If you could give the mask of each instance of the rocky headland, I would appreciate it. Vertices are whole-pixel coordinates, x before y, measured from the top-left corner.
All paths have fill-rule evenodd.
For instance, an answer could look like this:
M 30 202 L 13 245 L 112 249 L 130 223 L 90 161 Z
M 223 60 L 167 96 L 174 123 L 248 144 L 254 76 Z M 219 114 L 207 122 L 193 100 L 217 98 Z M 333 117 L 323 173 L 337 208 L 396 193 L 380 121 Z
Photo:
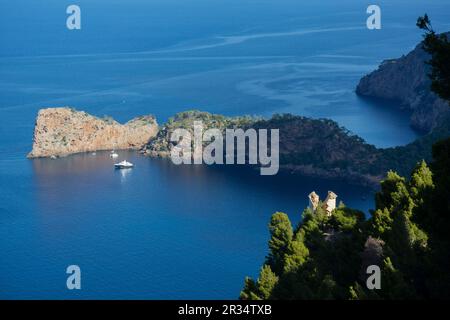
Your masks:
M 432 132 L 405 146 L 381 149 L 367 143 L 360 137 L 353 134 L 330 119 L 315 119 L 287 114 L 273 116 L 269 119 L 265 119 L 253 117 L 230 117 L 194 110 L 179 113 L 169 119 L 167 123 L 163 125 L 157 135 L 146 144 L 141 150 L 143 154 L 154 157 L 168 157 L 173 144 L 170 140 L 171 133 L 177 128 L 184 128 L 192 132 L 194 121 L 202 121 L 205 128 L 215 127 L 222 130 L 240 128 L 245 130 L 250 128 L 259 129 L 279 129 L 280 170 L 288 173 L 322 178 L 337 179 L 356 184 L 376 187 L 389 170 L 395 170 L 404 175 L 409 174 L 419 160 L 431 160 L 431 146 L 435 141 L 450 136 L 450 121 L 447 121 Z
M 427 133 L 440 125 L 444 114 L 450 114 L 450 109 L 449 104 L 440 98 L 430 90 L 431 82 L 428 76 L 430 72 L 430 67 L 426 62 L 430 60 L 430 55 L 424 51 L 421 42 L 416 48 L 405 56 L 395 59 L 386 60 L 380 65 L 378 69 L 367 75 L 361 79 L 356 89 L 356 93 L 362 96 L 380 99 L 392 100 L 398 103 L 399 107 L 411 111 L 411 126 L 416 129 Z
M 85 112 L 76 110 L 68 107 L 62 107 L 60 108 L 51 108 L 41 109 L 38 113 L 35 126 L 32 151 L 28 154 L 28 158 L 63 156 L 75 153 L 101 150 L 122 149 L 139 149 L 158 133 L 158 125 L 154 116 L 143 116 L 135 118 L 124 124 L 121 124 L 110 118 L 100 118 L 90 115 Z
M 142 148 L 141 152 L 146 155 L 155 157 L 169 157 L 171 148 L 175 145 L 170 140 L 171 133 L 178 128 L 184 128 L 193 133 L 194 121 L 201 121 L 205 128 L 219 128 L 224 135 L 225 129 L 233 129 L 240 128 L 244 130 L 251 129 L 279 129 L 280 170 L 287 173 L 327 178 L 337 178 L 364 185 L 375 185 L 382 177 L 382 172 L 371 173 L 367 169 L 376 159 L 378 151 L 375 147 L 366 143 L 359 137 L 352 134 L 332 120 L 324 119 L 315 119 L 287 114 L 275 115 L 269 119 L 265 119 L 254 117 L 229 117 L 195 110 L 178 113 L 163 125 L 157 136 Z

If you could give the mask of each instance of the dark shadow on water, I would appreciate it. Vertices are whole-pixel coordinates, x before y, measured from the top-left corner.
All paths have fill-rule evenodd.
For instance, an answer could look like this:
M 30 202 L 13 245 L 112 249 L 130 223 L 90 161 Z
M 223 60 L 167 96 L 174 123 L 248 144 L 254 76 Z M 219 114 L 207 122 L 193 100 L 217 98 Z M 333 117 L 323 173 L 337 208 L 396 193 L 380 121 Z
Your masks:
M 362 96 L 363 95 L 356 94 L 357 99 L 363 102 L 372 108 L 375 108 L 384 112 L 390 117 L 394 120 L 398 120 L 400 124 L 401 123 L 405 122 L 405 119 L 410 119 L 413 112 L 405 107 L 399 100 L 386 99 L 382 98 Z M 412 131 L 419 137 L 427 133 L 427 132 L 420 130 L 409 125 Z

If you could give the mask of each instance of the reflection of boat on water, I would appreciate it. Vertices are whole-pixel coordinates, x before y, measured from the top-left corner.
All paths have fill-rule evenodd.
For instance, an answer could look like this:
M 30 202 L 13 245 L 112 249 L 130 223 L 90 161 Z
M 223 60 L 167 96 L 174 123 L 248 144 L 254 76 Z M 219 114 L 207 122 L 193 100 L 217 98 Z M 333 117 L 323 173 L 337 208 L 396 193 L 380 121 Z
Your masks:
M 126 181 L 128 176 L 130 175 L 133 170 L 132 168 L 123 168 L 117 171 L 121 172 L 120 173 L 121 178 L 121 182 L 125 182 Z
M 114 164 L 115 168 L 118 169 L 125 169 L 132 168 L 135 166 L 132 163 L 128 162 L 125 160 L 124 161 Z
M 118 155 L 113 149 L 110 154 L 110 157 L 113 158 L 117 158 L 118 156 Z

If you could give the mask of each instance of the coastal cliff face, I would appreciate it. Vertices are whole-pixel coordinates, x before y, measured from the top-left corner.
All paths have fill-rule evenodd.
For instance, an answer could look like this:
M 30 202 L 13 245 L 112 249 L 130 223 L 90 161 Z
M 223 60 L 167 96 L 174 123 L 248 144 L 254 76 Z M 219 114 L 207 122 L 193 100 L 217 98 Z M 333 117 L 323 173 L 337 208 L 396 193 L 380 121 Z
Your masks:
M 424 51 L 421 43 L 415 49 L 405 56 L 398 59 L 387 60 L 382 63 L 377 70 L 367 75 L 361 79 L 356 89 L 356 93 L 362 96 L 398 101 L 401 108 L 412 111 L 411 120 L 411 126 L 416 129 L 427 132 L 429 132 L 440 124 L 440 119 L 444 113 L 450 113 L 450 108 L 448 103 L 440 98 L 430 90 L 431 81 L 428 76 L 431 68 L 425 63 L 430 60 L 429 54 Z
M 41 157 L 62 156 L 75 153 L 100 150 L 123 149 L 139 149 L 158 133 L 158 126 L 154 117 L 150 116 L 144 116 L 138 117 L 124 124 L 121 124 L 111 119 L 104 119 L 98 118 L 81 111 L 77 111 L 71 108 L 65 107 L 60 108 L 53 108 L 41 109 L 38 114 L 35 126 L 32 151 L 28 155 L 29 158 Z

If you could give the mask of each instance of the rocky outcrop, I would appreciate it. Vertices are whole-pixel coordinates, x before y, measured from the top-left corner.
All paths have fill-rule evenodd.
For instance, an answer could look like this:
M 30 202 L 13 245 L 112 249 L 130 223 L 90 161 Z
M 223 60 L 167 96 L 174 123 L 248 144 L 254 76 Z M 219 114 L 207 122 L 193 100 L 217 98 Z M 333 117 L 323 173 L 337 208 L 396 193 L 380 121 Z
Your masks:
M 319 204 L 320 199 L 318 195 L 313 191 L 308 195 L 309 201 L 309 208 L 313 211 L 315 211 L 317 208 Z
M 326 211 L 328 216 L 331 216 L 332 212 L 336 209 L 336 200 L 338 196 L 333 192 L 329 190 L 326 198 L 322 204 L 322 209 Z M 312 211 L 316 211 L 320 203 L 320 197 L 313 191 L 308 195 L 309 201 L 309 207 Z
M 327 212 L 328 216 L 330 216 L 333 210 L 336 209 L 336 202 L 337 196 L 334 192 L 330 191 L 329 190 L 326 198 L 324 201 L 323 205 L 323 209 Z
M 139 149 L 158 133 L 158 128 L 157 122 L 153 116 L 144 116 L 138 117 L 124 124 L 121 124 L 110 118 L 98 118 L 81 111 L 77 111 L 71 108 L 65 107 L 60 108 L 53 108 L 41 109 L 38 114 L 35 126 L 32 151 L 28 155 L 29 158 L 39 157 L 64 156 L 70 154 L 100 150 L 123 149 Z
M 366 281 L 368 276 L 367 272 L 367 268 L 372 265 L 381 266 L 383 262 L 384 257 L 383 252 L 383 247 L 386 243 L 382 240 L 369 236 L 366 241 L 364 247 L 363 252 L 360 254 L 361 258 L 361 268 L 359 274 L 359 278 L 364 284 Z
M 450 108 L 448 103 L 440 98 L 430 90 L 431 81 L 428 76 L 430 69 L 426 62 L 430 60 L 429 54 L 424 51 L 421 43 L 415 49 L 405 56 L 398 59 L 387 60 L 382 63 L 377 70 L 362 78 L 359 83 L 356 89 L 356 93 L 362 96 L 398 101 L 400 108 L 411 110 L 411 124 L 413 128 L 423 131 L 429 132 L 439 124 L 440 119 L 444 113 L 450 113 Z

